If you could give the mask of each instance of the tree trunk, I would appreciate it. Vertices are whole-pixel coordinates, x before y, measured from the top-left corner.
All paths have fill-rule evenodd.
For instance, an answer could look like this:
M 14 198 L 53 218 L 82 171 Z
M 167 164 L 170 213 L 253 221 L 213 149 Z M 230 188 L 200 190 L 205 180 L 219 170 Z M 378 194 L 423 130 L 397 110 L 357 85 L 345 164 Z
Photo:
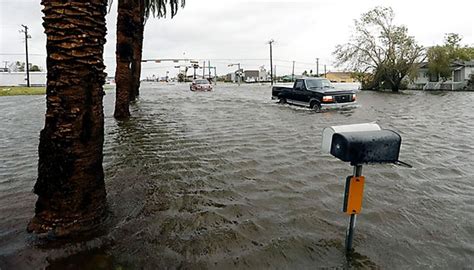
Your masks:
M 133 90 L 134 83 L 132 69 L 134 53 L 133 52 L 135 31 L 136 32 L 139 26 L 134 18 L 139 12 L 139 0 L 118 0 L 117 32 L 116 59 L 116 72 L 115 76 L 116 86 L 116 97 L 114 117 L 118 119 L 126 119 L 130 117 L 129 105 Z
M 134 15 L 134 20 L 138 27 L 136 30 L 134 38 L 133 49 L 132 75 L 133 79 L 132 92 L 130 96 L 130 100 L 134 102 L 139 95 L 141 68 L 142 54 L 144 33 L 145 17 L 145 5 L 144 0 L 139 0 L 139 13 Z
M 397 77 L 393 79 L 393 84 L 392 82 L 391 88 L 392 92 L 399 92 L 401 84 L 402 78 L 398 77 Z
M 104 95 L 103 88 L 105 81 L 103 58 L 106 30 L 105 17 L 107 10 L 107 0 L 75 1 L 65 1 L 43 0 L 44 26 L 47 39 L 47 108 L 45 118 L 45 128 L 40 132 L 38 178 L 33 190 L 38 196 L 35 209 L 35 215 L 28 225 L 28 232 L 43 233 L 49 232 L 57 236 L 64 236 L 93 228 L 99 224 L 104 217 L 106 208 L 106 194 L 102 162 L 103 158 L 104 120 L 102 100 Z

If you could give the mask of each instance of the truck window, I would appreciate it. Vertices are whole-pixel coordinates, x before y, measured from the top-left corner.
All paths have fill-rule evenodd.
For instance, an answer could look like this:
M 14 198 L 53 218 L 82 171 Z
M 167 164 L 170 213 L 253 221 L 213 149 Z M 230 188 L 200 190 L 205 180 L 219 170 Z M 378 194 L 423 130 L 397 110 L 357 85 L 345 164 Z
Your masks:
M 305 89 L 303 87 L 303 81 L 301 80 L 297 81 L 296 81 L 295 85 L 294 89 L 295 87 L 295 90 L 301 90 Z

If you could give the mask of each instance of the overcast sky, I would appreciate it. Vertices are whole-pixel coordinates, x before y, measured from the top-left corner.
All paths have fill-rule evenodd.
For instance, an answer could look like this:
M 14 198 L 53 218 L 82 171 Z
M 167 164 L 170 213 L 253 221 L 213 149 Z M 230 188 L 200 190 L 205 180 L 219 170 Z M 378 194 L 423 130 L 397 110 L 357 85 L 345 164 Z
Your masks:
M 295 73 L 299 74 L 305 70 L 316 69 L 315 59 L 320 57 L 320 73 L 325 63 L 329 70 L 334 70 L 332 53 L 336 45 L 347 41 L 353 28 L 353 20 L 359 18 L 361 14 L 378 5 L 389 6 L 394 9 L 397 23 L 407 25 L 409 32 L 421 45 L 428 46 L 442 43 L 445 33 L 454 32 L 462 35 L 464 44 L 474 45 L 474 0 L 435 1 L 407 0 L 296 0 L 292 1 L 274 0 L 233 1 L 229 0 L 186 0 L 186 6 L 173 18 L 158 19 L 150 18 L 146 25 L 143 58 L 190 58 L 202 60 L 210 60 L 212 65 L 217 67 L 218 75 L 227 73 L 234 69 L 226 66 L 231 63 L 241 63 L 243 69 L 256 69 L 263 64 L 269 70 L 269 48 L 267 41 L 271 39 L 275 40 L 273 52 L 278 75 L 291 74 L 292 60 L 296 61 Z M 43 32 L 40 0 L 0 0 L 0 65 L 4 65 L 3 61 L 24 61 L 24 44 L 23 35 L 19 32 L 21 23 L 28 26 L 32 37 L 29 41 L 30 62 L 45 67 L 45 36 Z M 115 65 L 115 48 L 116 0 L 107 19 L 108 32 L 104 58 L 109 76 L 113 76 Z M 164 76 L 167 70 L 172 75 L 178 73 L 174 63 L 144 63 L 142 77 L 153 75 Z

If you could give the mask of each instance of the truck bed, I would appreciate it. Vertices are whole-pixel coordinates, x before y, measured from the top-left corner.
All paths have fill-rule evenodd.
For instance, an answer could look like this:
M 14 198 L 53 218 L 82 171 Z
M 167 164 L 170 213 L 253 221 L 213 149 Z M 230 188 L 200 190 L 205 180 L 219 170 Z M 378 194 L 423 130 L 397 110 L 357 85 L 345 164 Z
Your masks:
M 292 87 L 282 86 L 273 86 L 272 89 L 272 98 L 277 98 L 279 93 L 283 90 L 290 90 L 294 89 Z

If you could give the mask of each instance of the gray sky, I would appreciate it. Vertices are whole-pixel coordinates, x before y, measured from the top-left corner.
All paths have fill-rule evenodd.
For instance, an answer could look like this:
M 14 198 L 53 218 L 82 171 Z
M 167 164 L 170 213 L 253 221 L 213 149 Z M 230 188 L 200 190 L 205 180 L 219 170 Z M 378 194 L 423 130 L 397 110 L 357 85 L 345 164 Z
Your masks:
M 320 57 L 320 73 L 326 63 L 329 70 L 334 70 L 332 53 L 336 45 L 347 41 L 351 33 L 354 19 L 359 18 L 361 14 L 378 5 L 389 6 L 394 9 L 397 23 L 407 25 L 409 32 L 421 45 L 428 46 L 442 43 L 444 34 L 450 32 L 460 33 L 464 38 L 462 43 L 474 45 L 474 20 L 472 16 L 474 1 L 466 0 L 441 1 L 425 0 L 356 0 L 297 0 L 293 1 L 273 0 L 234 1 L 228 0 L 186 0 L 186 6 L 173 18 L 158 19 L 150 18 L 146 25 L 143 56 L 147 58 L 182 58 L 207 59 L 211 60 L 211 64 L 217 66 L 218 74 L 224 74 L 233 70 L 227 64 L 240 62 L 243 69 L 256 69 L 263 64 L 269 70 L 269 48 L 267 41 L 274 38 L 273 54 L 278 75 L 291 74 L 292 60 L 296 61 L 295 73 L 299 74 L 305 70 L 316 69 L 315 59 Z M 24 61 L 24 46 L 23 35 L 18 32 L 21 24 L 29 25 L 31 37 L 29 41 L 30 62 L 45 67 L 45 36 L 43 32 L 40 0 L 0 0 L 0 61 Z M 107 17 L 108 32 L 104 58 L 109 76 L 113 76 L 115 65 L 115 45 L 116 1 Z M 167 69 L 172 76 L 178 72 L 173 63 L 144 63 L 142 77 L 153 75 L 164 76 Z

